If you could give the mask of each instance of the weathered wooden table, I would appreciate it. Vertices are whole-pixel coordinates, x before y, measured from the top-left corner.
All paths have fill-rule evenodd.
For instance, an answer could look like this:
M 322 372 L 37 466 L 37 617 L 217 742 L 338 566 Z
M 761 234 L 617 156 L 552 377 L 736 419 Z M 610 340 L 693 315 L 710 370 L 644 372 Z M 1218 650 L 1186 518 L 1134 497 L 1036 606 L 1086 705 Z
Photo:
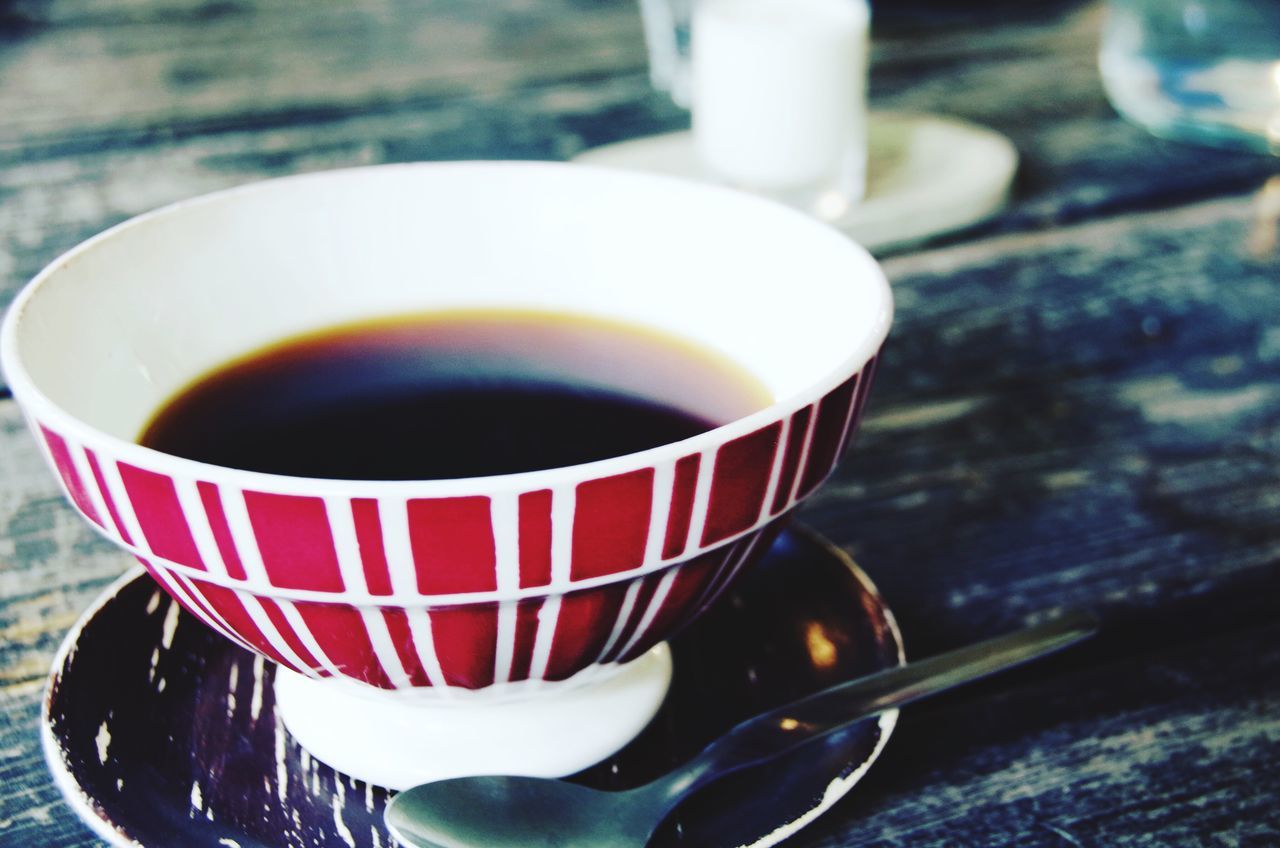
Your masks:
M 1275 160 L 1191 148 L 1153 139 L 1116 118 L 1103 98 L 1093 59 L 1102 10 L 1089 3 L 910 3 L 880 4 L 872 97 L 878 107 L 949 113 L 991 125 L 1012 137 L 1025 157 L 1014 202 L 996 221 L 921 249 L 885 257 L 899 312 L 859 446 L 840 473 L 804 511 L 805 519 L 853 553 L 878 582 L 899 618 L 911 653 L 920 656 L 1009 629 L 1063 606 L 1095 607 L 1108 629 L 1090 647 L 907 712 L 882 761 L 847 799 L 792 841 L 807 846 L 973 846 L 1280 845 L 1280 228 L 1280 178 Z M 0 306 L 46 261 L 105 226 L 171 200 L 264 177 L 361 163 L 460 158 L 566 158 L 590 146 L 680 127 L 688 117 L 650 89 L 634 0 L 0 0 Z M 64 506 L 6 392 L 0 411 L 0 845 L 81 846 L 98 844 L 62 804 L 42 761 L 35 725 L 46 672 L 60 637 L 92 596 L 130 564 Z

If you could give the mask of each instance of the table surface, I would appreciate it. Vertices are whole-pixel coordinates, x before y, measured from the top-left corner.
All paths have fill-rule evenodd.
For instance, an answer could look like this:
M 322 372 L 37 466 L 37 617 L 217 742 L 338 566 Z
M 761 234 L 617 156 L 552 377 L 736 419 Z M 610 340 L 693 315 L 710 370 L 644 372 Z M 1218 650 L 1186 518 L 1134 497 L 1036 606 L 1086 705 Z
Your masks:
M 1070 606 L 1098 609 L 1107 628 L 1089 647 L 907 711 L 883 759 L 852 794 L 789 843 L 798 846 L 1270 846 L 1280 844 L 1280 268 L 1280 180 L 1276 161 L 1156 141 L 1116 117 L 1103 97 L 1094 59 L 1102 9 L 1082 2 L 948 4 L 915 0 L 878 9 L 871 101 L 879 108 L 949 113 L 993 126 L 1013 139 L 1024 157 L 1012 204 L 992 223 L 884 258 L 899 310 L 860 443 L 834 479 L 803 509 L 803 518 L 852 553 L 879 584 L 901 622 L 910 655 L 922 656 L 1007 630 Z M 599 144 L 687 126 L 687 115 L 650 89 L 635 0 L 0 0 L 0 307 L 44 262 L 110 224 L 169 201 L 270 176 L 367 163 L 466 158 L 562 159 Z M 95 594 L 130 564 L 64 505 L 7 392 L 0 401 L 0 845 L 83 846 L 99 844 L 62 803 L 41 759 L 36 723 L 46 671 L 62 635 Z

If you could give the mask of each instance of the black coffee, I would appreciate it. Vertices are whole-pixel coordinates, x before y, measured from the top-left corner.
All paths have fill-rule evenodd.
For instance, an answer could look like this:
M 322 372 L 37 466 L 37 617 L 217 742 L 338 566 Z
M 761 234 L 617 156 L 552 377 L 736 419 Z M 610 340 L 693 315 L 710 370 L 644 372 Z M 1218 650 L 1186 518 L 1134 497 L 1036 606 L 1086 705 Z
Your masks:
M 708 351 L 655 332 L 623 324 L 540 313 L 458 312 L 348 325 L 288 340 L 228 363 L 181 392 L 161 409 L 138 440 L 144 445 L 190 459 L 248 470 L 308 477 L 348 479 L 442 479 L 530 471 L 619 456 L 692 436 L 768 405 L 770 399 L 754 378 Z

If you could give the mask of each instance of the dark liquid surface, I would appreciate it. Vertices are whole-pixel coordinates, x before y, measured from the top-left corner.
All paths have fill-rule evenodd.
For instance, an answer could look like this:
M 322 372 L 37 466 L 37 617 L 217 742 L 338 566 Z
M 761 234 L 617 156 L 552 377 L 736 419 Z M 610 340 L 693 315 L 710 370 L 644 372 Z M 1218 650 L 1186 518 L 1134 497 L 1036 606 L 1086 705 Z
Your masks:
M 760 384 L 735 366 L 689 344 L 639 328 L 566 316 L 472 312 L 419 317 L 346 326 L 286 341 L 226 365 L 183 391 L 161 409 L 138 441 L 173 455 L 229 467 L 297 476 L 346 479 L 442 479 L 540 470 L 618 456 L 688 438 L 769 404 Z

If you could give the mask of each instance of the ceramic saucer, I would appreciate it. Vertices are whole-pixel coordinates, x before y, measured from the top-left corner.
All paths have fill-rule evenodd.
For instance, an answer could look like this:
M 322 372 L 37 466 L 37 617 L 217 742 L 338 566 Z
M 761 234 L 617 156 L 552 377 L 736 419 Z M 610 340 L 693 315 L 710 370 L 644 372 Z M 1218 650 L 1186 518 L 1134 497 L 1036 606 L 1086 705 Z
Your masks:
M 78 815 L 110 845 L 156 848 L 281 848 L 285 846 L 381 848 L 394 844 L 381 823 L 388 791 L 343 776 L 314 760 L 291 739 L 273 712 L 272 667 L 211 632 L 179 609 L 139 570 L 114 583 L 70 631 L 56 659 L 41 720 L 46 759 L 61 790 Z M 808 530 L 785 531 L 762 562 L 718 606 L 672 642 L 676 673 L 668 699 L 651 725 L 627 749 L 571 779 L 602 788 L 623 788 L 643 783 L 696 753 L 717 735 L 751 714 L 849 678 L 902 662 L 901 634 L 871 582 L 843 553 Z M 860 723 L 771 764 L 727 779 L 690 800 L 654 839 L 653 846 L 770 846 L 806 825 L 851 789 L 879 755 L 896 722 L 896 711 Z
M 978 223 L 999 211 L 1005 204 L 1018 164 L 1017 150 L 1008 138 L 989 128 L 950 117 L 873 111 L 868 116 L 867 196 L 841 219 L 832 223 L 868 249 L 879 250 L 901 247 Z M 624 141 L 584 151 L 573 159 L 578 162 L 711 181 L 698 161 L 690 132 L 676 132 Z

